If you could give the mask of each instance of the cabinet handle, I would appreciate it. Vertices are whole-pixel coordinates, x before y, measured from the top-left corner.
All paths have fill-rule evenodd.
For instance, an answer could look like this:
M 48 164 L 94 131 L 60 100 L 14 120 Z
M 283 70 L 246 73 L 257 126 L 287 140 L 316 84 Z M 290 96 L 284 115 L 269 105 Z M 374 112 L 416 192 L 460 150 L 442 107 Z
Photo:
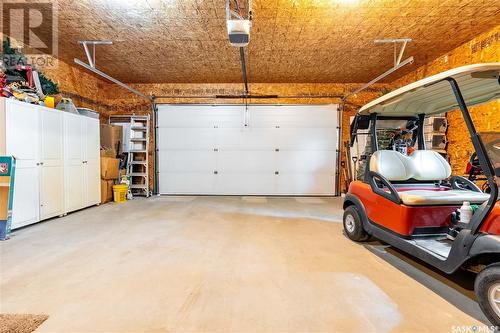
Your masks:
M 40 163 L 36 163 L 36 166 L 40 166 Z

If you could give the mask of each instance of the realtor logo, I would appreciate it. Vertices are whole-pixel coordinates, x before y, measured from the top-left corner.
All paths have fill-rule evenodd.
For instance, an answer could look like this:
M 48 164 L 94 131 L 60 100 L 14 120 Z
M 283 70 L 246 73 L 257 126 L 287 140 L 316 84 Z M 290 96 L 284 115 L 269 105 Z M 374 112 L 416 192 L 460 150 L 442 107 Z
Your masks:
M 8 163 L 0 163 L 0 175 L 4 175 L 8 174 Z
M 48 1 L 27 2 L 19 0 L 2 0 L 0 4 L 1 33 L 3 42 L 9 37 L 11 48 L 21 50 L 28 60 L 29 64 L 41 67 L 46 66 L 51 66 L 48 59 L 51 56 L 56 57 L 58 49 L 57 30 L 57 5 L 56 1 Z M 8 67 L 17 65 L 8 63 L 8 59 L 4 59 Z

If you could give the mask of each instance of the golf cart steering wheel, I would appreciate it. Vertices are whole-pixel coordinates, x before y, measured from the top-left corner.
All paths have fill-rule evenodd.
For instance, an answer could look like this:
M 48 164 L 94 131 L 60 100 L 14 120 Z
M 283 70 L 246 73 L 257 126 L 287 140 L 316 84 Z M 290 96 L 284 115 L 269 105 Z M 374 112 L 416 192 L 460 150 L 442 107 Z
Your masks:
M 480 188 L 475 184 L 469 180 L 463 177 L 459 176 L 452 176 L 450 180 L 451 185 L 452 189 L 457 190 L 465 190 L 477 192 L 482 192 Z
M 477 158 L 477 154 L 475 151 L 470 157 L 469 161 L 472 166 L 478 166 L 480 165 L 479 160 L 478 156 Z

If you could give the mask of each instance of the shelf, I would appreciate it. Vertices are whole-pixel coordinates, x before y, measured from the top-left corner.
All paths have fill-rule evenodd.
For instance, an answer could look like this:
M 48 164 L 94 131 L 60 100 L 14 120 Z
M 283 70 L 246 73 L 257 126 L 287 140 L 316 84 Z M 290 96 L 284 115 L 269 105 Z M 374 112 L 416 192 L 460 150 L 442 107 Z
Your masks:
M 130 124 L 129 153 L 130 158 L 127 167 L 128 176 L 132 179 L 141 183 L 142 184 L 130 184 L 129 188 L 133 194 L 143 195 L 149 196 L 149 186 L 148 182 L 149 174 L 148 170 L 149 166 L 148 160 L 149 148 L 150 119 L 149 116 L 132 116 Z M 135 164 L 141 167 L 134 167 Z M 143 158 L 145 160 L 136 160 Z
M 130 184 L 130 189 L 143 189 L 147 190 L 148 189 L 148 185 L 138 184 L 132 184 L 131 186 Z

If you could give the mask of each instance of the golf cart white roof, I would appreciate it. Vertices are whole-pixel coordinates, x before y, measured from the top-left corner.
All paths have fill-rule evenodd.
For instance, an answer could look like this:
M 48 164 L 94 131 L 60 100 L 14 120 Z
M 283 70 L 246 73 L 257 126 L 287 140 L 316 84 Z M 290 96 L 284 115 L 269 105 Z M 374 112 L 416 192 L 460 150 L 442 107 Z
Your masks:
M 458 108 L 458 104 L 450 84 L 448 81 L 442 81 L 446 78 L 452 78 L 457 81 L 465 101 L 468 106 L 484 103 L 494 99 L 500 98 L 500 85 L 499 81 L 500 69 L 500 62 L 469 65 L 456 68 L 418 81 L 398 89 L 383 96 L 367 104 L 360 109 L 359 114 L 364 115 L 376 113 L 382 116 L 409 116 L 421 114 L 429 115 L 447 112 Z

